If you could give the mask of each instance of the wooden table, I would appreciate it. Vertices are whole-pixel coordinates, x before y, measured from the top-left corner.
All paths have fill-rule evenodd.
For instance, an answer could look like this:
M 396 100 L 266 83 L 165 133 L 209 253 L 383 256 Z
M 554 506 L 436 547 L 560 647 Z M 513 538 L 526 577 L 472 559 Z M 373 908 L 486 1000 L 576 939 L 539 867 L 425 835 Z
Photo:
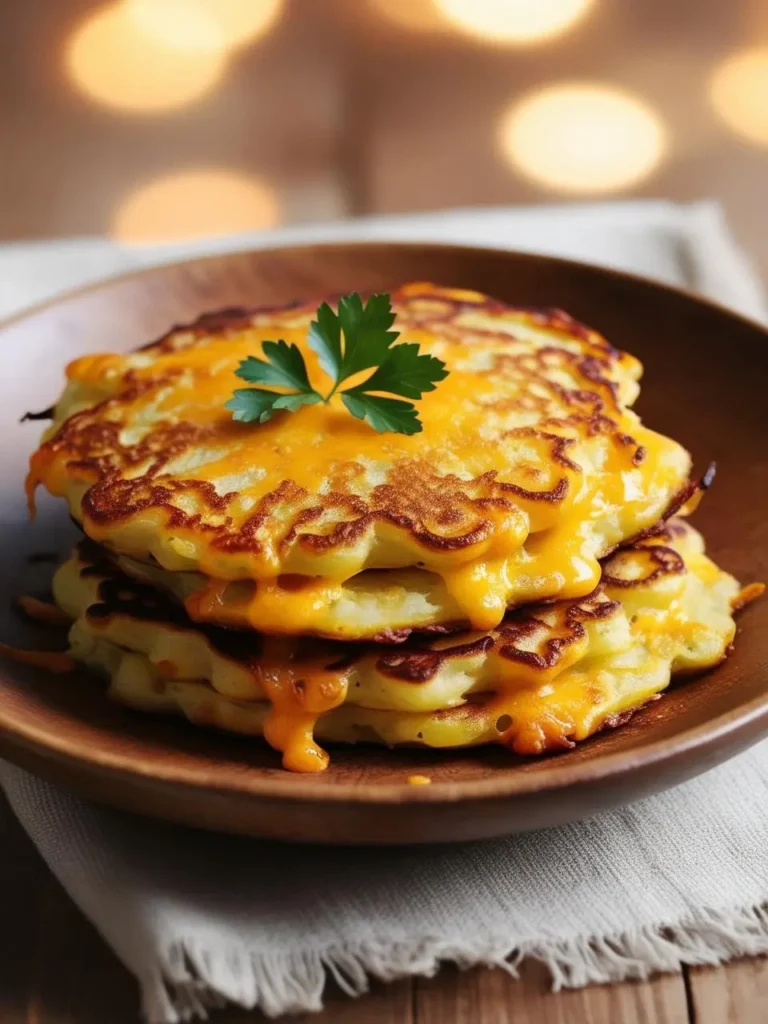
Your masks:
M 726 967 L 687 969 L 683 975 L 666 975 L 641 984 L 633 982 L 552 993 L 543 967 L 532 963 L 525 968 L 521 982 L 512 980 L 501 970 L 478 969 L 462 973 L 446 967 L 435 979 L 414 978 L 386 986 L 374 985 L 370 994 L 354 1001 L 338 993 L 330 993 L 325 1012 L 289 1018 L 295 1024 L 546 1024 L 763 1024 L 768 1018 L 768 959 L 739 961 Z M 137 984 L 61 889 L 0 796 L 0 1024 L 139 1024 Z M 266 1018 L 255 1012 L 224 1010 L 213 1015 L 213 1024 L 265 1024 Z

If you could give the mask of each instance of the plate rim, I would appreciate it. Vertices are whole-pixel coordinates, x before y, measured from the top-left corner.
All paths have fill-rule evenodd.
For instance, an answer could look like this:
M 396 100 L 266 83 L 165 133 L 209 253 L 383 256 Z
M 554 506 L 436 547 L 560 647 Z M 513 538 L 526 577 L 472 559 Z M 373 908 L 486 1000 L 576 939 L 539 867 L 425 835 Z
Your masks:
M 198 790 L 256 798 L 265 797 L 333 804 L 356 803 L 397 804 L 410 802 L 427 803 L 459 803 L 467 800 L 526 796 L 600 782 L 608 778 L 625 778 L 633 772 L 670 762 L 694 750 L 703 751 L 722 743 L 762 720 L 768 734 L 768 694 L 768 690 L 742 707 L 728 712 L 673 737 L 569 765 L 563 755 L 553 755 L 546 770 L 540 769 L 535 773 L 506 773 L 502 776 L 456 782 L 435 782 L 428 786 L 413 786 L 405 782 L 382 783 L 372 787 L 355 783 L 316 784 L 315 776 L 285 772 L 285 778 L 242 776 L 242 785 L 233 776 L 225 782 L 210 782 L 204 768 L 153 765 L 150 770 L 105 751 L 94 757 L 94 748 L 81 748 L 73 741 L 50 739 L 51 733 L 28 726 L 14 727 L 0 709 L 0 754 L 6 756 L 7 745 L 21 744 L 36 755 L 53 754 L 73 767 L 99 770 L 127 778 L 145 777 L 163 783 L 183 787 L 190 792 Z
M 0 334 L 19 323 L 73 299 L 78 299 L 101 290 L 133 281 L 164 271 L 170 271 L 271 252 L 280 254 L 307 253 L 313 250 L 340 250 L 353 248 L 365 250 L 382 249 L 432 250 L 462 254 L 480 254 L 488 256 L 519 258 L 544 264 L 556 264 L 564 269 L 572 267 L 663 291 L 690 301 L 764 333 L 768 343 L 768 325 L 755 318 L 686 287 L 658 280 L 652 277 L 596 263 L 543 253 L 530 252 L 509 247 L 493 247 L 460 243 L 381 240 L 370 239 L 345 242 L 340 240 L 299 243 L 290 245 L 270 244 L 260 248 L 245 248 L 159 263 L 123 272 L 65 290 L 0 319 Z

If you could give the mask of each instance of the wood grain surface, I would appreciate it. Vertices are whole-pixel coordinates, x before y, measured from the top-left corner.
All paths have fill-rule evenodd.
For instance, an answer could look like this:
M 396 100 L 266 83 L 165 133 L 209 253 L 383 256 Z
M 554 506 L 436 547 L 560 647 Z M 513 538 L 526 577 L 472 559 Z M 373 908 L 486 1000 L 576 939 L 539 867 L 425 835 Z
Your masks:
M 713 671 L 677 685 L 619 729 L 608 730 L 558 757 L 517 760 L 500 747 L 460 751 L 336 749 L 328 772 L 303 778 L 280 770 L 278 756 L 263 743 L 130 713 L 104 700 L 96 680 L 77 673 L 66 681 L 8 664 L 0 665 L 0 754 L 95 799 L 203 827 L 308 841 L 390 843 L 470 839 L 561 823 L 633 800 L 697 774 L 761 737 L 768 726 L 768 600 L 743 612 L 735 653 Z M 63 363 L 84 351 L 132 348 L 203 312 L 233 305 L 259 306 L 347 291 L 384 289 L 411 279 L 475 288 L 514 304 L 561 308 L 603 332 L 616 345 L 638 355 L 647 368 L 639 410 L 649 424 L 674 436 L 690 449 L 700 470 L 716 459 L 719 477 L 695 516 L 715 559 L 745 582 L 768 577 L 768 450 L 763 391 L 768 359 L 766 330 L 705 302 L 648 281 L 581 264 L 515 253 L 449 246 L 374 244 L 305 247 L 230 254 L 142 272 L 76 293 L 8 323 L 0 331 L 0 376 L 8 390 L 0 409 L 0 431 L 15 442 L 0 449 L 0 517 L 4 573 L 0 581 L 0 614 L 29 579 L 29 552 L 72 543 L 63 503 L 45 502 L 33 529 L 27 522 L 20 482 L 39 429 L 17 423 L 24 410 L 45 407 L 60 390 Z M 0 624 L 0 635 L 24 644 L 21 623 L 12 619 Z M 411 773 L 430 775 L 432 786 L 407 786 Z M 29 632 L 28 646 L 40 645 L 40 633 Z
M 324 1012 L 284 1018 L 292 1024 L 764 1024 L 768 993 L 768 959 L 739 961 L 723 967 L 689 969 L 682 975 L 667 975 L 648 980 L 553 993 L 542 965 L 527 963 L 518 982 L 500 970 L 474 969 L 463 973 L 447 966 L 433 979 L 408 979 L 387 985 L 374 984 L 369 994 L 353 1000 L 336 991 L 328 992 Z M 140 1024 L 138 992 L 135 982 L 61 889 L 0 797 L 0 1024 Z M 228 1008 L 212 1014 L 212 1024 L 268 1024 L 260 1012 Z

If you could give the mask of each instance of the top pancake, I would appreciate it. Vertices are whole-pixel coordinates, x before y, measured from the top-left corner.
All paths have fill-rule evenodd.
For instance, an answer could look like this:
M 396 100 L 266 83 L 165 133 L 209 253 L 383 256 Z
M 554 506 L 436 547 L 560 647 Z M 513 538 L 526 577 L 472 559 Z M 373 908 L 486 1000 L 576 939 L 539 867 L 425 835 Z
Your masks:
M 281 338 L 300 347 L 315 383 L 321 372 L 305 338 L 317 305 L 259 311 L 229 310 L 203 317 L 132 354 L 86 356 L 69 365 L 67 387 L 56 407 L 54 423 L 30 461 L 29 492 L 40 482 L 65 499 L 88 536 L 120 554 L 175 572 L 194 572 L 210 578 L 210 593 L 198 595 L 196 618 L 222 620 L 221 581 L 256 580 L 255 597 L 248 602 L 248 624 L 265 630 L 313 631 L 311 609 L 334 602 L 334 590 L 363 570 L 411 568 L 440 582 L 450 596 L 451 617 L 483 629 L 497 625 L 508 606 L 546 598 L 583 596 L 593 590 L 600 576 L 598 559 L 622 542 L 653 525 L 672 508 L 690 473 L 689 457 L 680 445 L 643 427 L 629 407 L 637 395 L 640 364 L 561 312 L 515 309 L 474 292 L 417 284 L 403 287 L 392 295 L 400 341 L 416 342 L 446 362 L 450 375 L 417 404 L 424 430 L 417 435 L 378 434 L 336 404 L 309 406 L 261 425 L 234 422 L 224 405 L 240 382 L 234 374 L 242 358 L 260 353 L 261 341 Z M 408 630 L 407 617 L 390 628 Z M 342 634 L 355 637 L 354 622 Z

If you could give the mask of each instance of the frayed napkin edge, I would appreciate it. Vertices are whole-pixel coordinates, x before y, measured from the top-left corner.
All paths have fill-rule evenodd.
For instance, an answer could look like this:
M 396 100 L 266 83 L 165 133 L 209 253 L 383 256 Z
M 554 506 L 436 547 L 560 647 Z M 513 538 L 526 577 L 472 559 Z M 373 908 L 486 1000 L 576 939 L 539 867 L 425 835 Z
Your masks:
M 433 976 L 445 961 L 464 969 L 479 965 L 499 967 L 517 979 L 522 962 L 531 958 L 542 962 L 550 972 L 554 990 L 646 978 L 653 974 L 680 971 L 683 965 L 712 965 L 740 957 L 768 954 L 768 901 L 750 907 L 726 910 L 702 910 L 681 922 L 647 926 L 607 937 L 542 938 L 510 944 L 509 937 L 489 936 L 479 941 L 454 941 L 425 936 L 400 943 L 342 943 L 284 953 L 256 951 L 237 945 L 213 949 L 196 935 L 177 940 L 162 953 L 160 964 L 137 972 L 141 986 L 143 1013 L 149 1024 L 174 1024 L 208 1016 L 208 1010 L 233 1003 L 247 1009 L 258 1008 L 268 1016 L 320 1010 L 326 981 L 332 980 L 351 998 L 366 993 L 370 976 L 385 982 L 411 975 Z

